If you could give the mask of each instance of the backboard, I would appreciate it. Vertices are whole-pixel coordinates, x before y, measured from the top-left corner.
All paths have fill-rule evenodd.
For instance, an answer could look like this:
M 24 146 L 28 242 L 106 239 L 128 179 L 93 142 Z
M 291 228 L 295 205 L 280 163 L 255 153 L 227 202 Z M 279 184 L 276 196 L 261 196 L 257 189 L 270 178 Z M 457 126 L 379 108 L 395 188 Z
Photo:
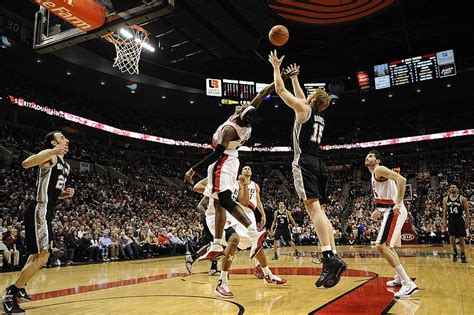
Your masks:
M 154 20 L 171 12 L 174 8 L 174 0 L 130 0 L 126 1 L 116 0 L 96 0 L 97 3 L 105 7 L 106 16 L 103 25 L 91 31 L 85 31 L 67 22 L 63 19 L 53 14 L 43 6 L 39 6 L 39 10 L 36 14 L 34 28 L 33 49 L 40 53 L 47 53 L 77 44 L 86 41 L 99 38 L 108 33 L 116 31 L 125 25 L 144 25 Z M 67 0 L 63 6 L 74 5 L 74 0 Z M 38 3 L 43 1 L 35 0 Z M 52 2 L 46 2 L 47 5 Z

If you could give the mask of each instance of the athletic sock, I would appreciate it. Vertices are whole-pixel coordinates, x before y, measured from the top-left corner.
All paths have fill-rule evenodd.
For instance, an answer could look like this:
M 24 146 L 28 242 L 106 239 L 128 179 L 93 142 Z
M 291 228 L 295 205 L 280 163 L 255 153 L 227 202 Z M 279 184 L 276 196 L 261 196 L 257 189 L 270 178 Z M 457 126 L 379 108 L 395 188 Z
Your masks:
M 337 255 L 337 251 L 338 250 L 334 249 L 332 251 L 334 255 Z
M 228 276 L 228 271 L 221 271 L 220 280 L 222 280 L 222 283 L 225 283 L 226 285 Z
M 216 261 L 212 261 L 211 264 L 211 269 L 216 270 L 217 270 L 217 266 L 218 262 Z
M 257 259 L 254 258 L 255 266 L 256 267 L 258 267 L 260 265 Z
M 262 269 L 264 273 L 265 276 L 269 276 L 271 273 L 271 272 L 268 266 L 264 267 Z
M 405 282 L 411 282 L 411 280 L 407 274 L 403 266 L 400 264 L 394 268 L 400 279 L 401 279 L 402 283 Z
M 257 233 L 258 233 L 257 228 L 255 223 L 253 223 L 247 227 L 248 232 Z
M 222 244 L 222 239 L 219 239 L 215 238 L 214 241 L 214 243 Z

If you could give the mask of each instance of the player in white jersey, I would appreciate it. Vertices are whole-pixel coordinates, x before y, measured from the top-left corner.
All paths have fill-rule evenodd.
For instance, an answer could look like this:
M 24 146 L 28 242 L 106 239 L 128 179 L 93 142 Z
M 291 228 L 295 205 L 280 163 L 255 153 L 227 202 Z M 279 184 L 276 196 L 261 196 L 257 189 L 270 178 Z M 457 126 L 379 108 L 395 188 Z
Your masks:
M 365 165 L 372 174 L 371 179 L 376 209 L 371 216 L 371 220 L 377 221 L 383 213 L 383 218 L 376 243 L 376 247 L 385 259 L 394 269 L 396 273 L 394 280 L 386 282 L 388 286 L 402 286 L 400 290 L 394 294 L 394 298 L 407 298 L 418 292 L 418 288 L 414 282 L 408 276 L 404 268 L 401 264 L 397 253 L 394 249 L 395 246 L 401 247 L 401 231 L 404 223 L 407 217 L 407 210 L 403 202 L 405 190 L 406 179 L 402 176 L 394 171 L 380 165 L 381 159 L 380 153 L 372 149 L 367 155 L 365 159 Z
M 248 208 L 252 210 L 252 214 L 255 218 L 256 222 L 260 222 L 260 228 L 264 229 L 266 225 L 266 216 L 262 201 L 261 202 L 260 191 L 261 191 L 259 185 L 252 180 L 251 179 L 252 174 L 252 170 L 250 166 L 244 166 L 241 171 L 241 175 L 245 177 L 247 182 L 249 182 L 248 186 L 249 196 Z M 264 274 L 260 265 L 257 259 L 255 259 L 255 268 L 254 275 L 260 279 L 264 278 Z
M 231 267 L 234 256 L 237 248 L 244 250 L 252 245 L 252 241 L 247 229 L 232 216 L 228 216 L 224 226 L 225 236 L 223 243 L 226 247 L 223 257 L 221 274 L 214 291 L 218 295 L 223 298 L 232 298 L 233 294 L 230 289 L 228 278 L 228 273 Z M 249 203 L 249 191 L 248 187 L 250 183 L 246 176 L 240 175 L 232 190 L 232 199 L 239 203 L 245 210 L 246 214 L 253 224 L 257 223 L 252 209 L 248 207 Z M 264 251 L 259 251 L 255 256 L 255 258 L 261 266 L 261 270 L 263 274 L 263 280 L 266 285 L 283 285 L 288 281 L 272 274 L 269 268 Z M 206 211 L 206 222 L 212 234 L 216 222 L 215 199 L 210 198 L 208 207 Z
M 214 236 L 214 240 L 206 254 L 200 258 L 211 260 L 223 255 L 224 250 L 221 244 L 226 217 L 225 211 L 227 211 L 248 229 L 248 232 L 252 239 L 252 246 L 250 252 L 251 259 L 260 251 L 267 234 L 265 230 L 258 232 L 255 224 L 253 224 L 245 213 L 244 209 L 232 199 L 232 190 L 238 174 L 239 164 L 238 153 L 237 149 L 247 141 L 250 137 L 252 124 L 256 119 L 256 112 L 264 97 L 271 93 L 274 89 L 274 83 L 264 88 L 252 101 L 249 105 L 240 106 L 232 116 L 220 126 L 217 129 L 213 136 L 213 142 L 214 151 L 191 168 L 185 175 L 185 182 L 193 183 L 193 176 L 197 171 L 207 166 L 208 181 L 208 185 L 210 189 L 210 196 L 214 201 L 216 213 L 216 226 Z M 285 75 L 289 77 L 291 73 Z

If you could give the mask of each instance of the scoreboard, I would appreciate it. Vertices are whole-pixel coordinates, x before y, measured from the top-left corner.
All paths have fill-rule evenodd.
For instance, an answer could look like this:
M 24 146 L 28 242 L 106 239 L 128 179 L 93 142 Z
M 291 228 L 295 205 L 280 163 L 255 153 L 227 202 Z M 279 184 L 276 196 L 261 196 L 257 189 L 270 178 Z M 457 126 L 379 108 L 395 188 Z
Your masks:
M 451 76 L 456 74 L 453 49 L 441 52 L 423 55 L 391 62 L 374 66 L 375 88 L 380 89 L 424 81 Z

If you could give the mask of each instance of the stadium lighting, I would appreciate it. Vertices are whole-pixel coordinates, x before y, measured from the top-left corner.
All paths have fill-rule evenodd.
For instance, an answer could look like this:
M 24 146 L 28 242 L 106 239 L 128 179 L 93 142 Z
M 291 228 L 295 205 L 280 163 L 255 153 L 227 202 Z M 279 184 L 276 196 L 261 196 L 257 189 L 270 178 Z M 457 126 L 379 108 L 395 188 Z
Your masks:
M 131 33 L 127 30 L 123 28 L 121 29 L 120 30 L 120 34 L 121 34 L 125 37 L 129 39 L 133 38 L 133 34 Z
M 43 61 L 41 59 L 37 59 L 37 63 L 41 63 Z
M 134 94 L 136 93 L 136 90 L 131 90 L 131 93 Z
M 150 52 L 154 52 L 155 50 L 155 48 L 149 44 L 147 43 L 142 43 L 142 47 L 150 51 Z
M 422 92 L 421 91 L 421 89 L 419 88 L 415 91 L 418 93 Z
M 391 94 L 388 94 L 388 97 L 391 98 L 393 97 L 393 94 L 389 93 Z
M 451 83 L 447 83 L 446 86 L 448 88 L 452 87 L 451 86 Z
M 190 104 L 194 104 L 194 100 L 190 100 L 189 102 Z
M 105 85 L 106 84 L 105 81 L 100 81 L 101 86 L 102 85 Z
M 166 96 L 164 95 L 163 94 L 161 98 L 163 99 L 166 99 Z
M 274 104 L 274 107 L 277 108 L 280 106 L 278 104 Z
M 364 98 L 362 98 L 361 101 L 364 102 L 367 100 Z
M 68 72 L 67 70 L 66 75 L 70 76 L 72 74 L 69 70 Z

